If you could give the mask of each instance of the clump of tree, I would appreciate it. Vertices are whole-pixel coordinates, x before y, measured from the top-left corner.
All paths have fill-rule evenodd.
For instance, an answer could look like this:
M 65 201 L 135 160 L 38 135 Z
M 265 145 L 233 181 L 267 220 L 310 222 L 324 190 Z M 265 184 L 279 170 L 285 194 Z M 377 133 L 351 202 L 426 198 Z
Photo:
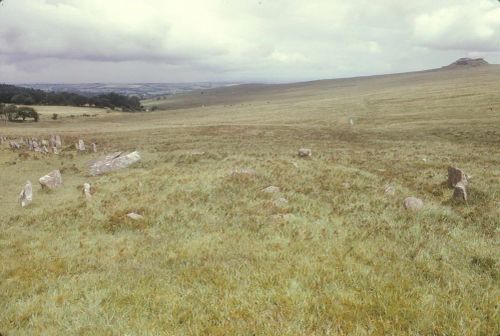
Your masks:
M 103 94 L 92 96 L 85 96 L 71 92 L 49 92 L 10 85 L 0 84 L 0 103 L 23 105 L 45 105 L 68 106 L 84 106 L 104 108 L 119 108 L 126 112 L 137 112 L 145 110 L 141 105 L 139 98 L 134 96 L 127 96 L 114 93 Z
M 21 120 L 24 121 L 29 118 L 33 119 L 35 122 L 39 122 L 39 115 L 37 111 L 33 108 L 24 106 L 18 107 L 14 105 L 9 105 L 0 103 L 0 116 L 2 116 L 2 119 L 10 121 L 17 121 Z

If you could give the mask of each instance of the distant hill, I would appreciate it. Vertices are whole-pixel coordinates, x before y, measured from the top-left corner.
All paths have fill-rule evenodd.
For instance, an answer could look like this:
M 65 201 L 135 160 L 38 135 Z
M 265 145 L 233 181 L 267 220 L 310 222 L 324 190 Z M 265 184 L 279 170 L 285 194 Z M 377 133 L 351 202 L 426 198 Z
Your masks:
M 482 59 L 471 59 L 463 58 L 445 67 L 434 69 L 413 72 L 338 79 L 331 79 L 285 84 L 246 84 L 208 90 L 199 90 L 188 93 L 175 95 L 160 101 L 143 101 L 144 106 L 156 106 L 161 110 L 169 110 L 183 108 L 205 107 L 217 105 L 234 105 L 246 102 L 268 100 L 281 100 L 286 101 L 290 99 L 306 98 L 312 96 L 332 95 L 336 96 L 344 94 L 350 96 L 355 93 L 375 92 L 381 90 L 392 90 L 410 86 L 414 86 L 420 89 L 423 85 L 428 86 L 433 86 L 445 81 L 444 85 L 452 85 L 455 80 L 460 82 L 467 81 L 472 82 L 482 77 L 488 80 L 496 80 L 500 74 L 500 65 L 492 65 Z

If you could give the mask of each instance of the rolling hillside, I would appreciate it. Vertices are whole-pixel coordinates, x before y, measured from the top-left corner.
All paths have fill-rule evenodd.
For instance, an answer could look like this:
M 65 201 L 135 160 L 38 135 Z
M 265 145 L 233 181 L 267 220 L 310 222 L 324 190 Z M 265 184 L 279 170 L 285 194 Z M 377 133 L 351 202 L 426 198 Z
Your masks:
M 6 335 L 493 335 L 500 334 L 498 307 L 500 292 L 499 260 L 500 168 L 500 65 L 279 85 L 246 85 L 182 94 L 161 102 L 161 110 L 153 113 L 101 113 L 95 118 L 78 117 L 79 112 L 58 110 L 63 118 L 50 120 L 50 106 L 43 110 L 40 123 L 0 123 L 0 134 L 15 139 L 61 134 L 64 145 L 59 155 L 10 150 L 6 144 L 0 146 L 0 306 L 0 334 Z M 126 169 L 98 177 L 89 177 L 88 162 L 110 152 L 139 150 L 142 160 Z M 461 167 L 470 177 L 468 202 L 455 201 L 446 183 L 448 166 Z M 61 170 L 64 186 L 46 193 L 38 185 L 38 178 L 55 169 Z M 16 199 L 27 180 L 34 182 L 34 199 L 28 208 L 22 208 Z M 403 208 L 403 200 L 410 195 L 424 200 L 423 210 L 411 213 Z M 76 152 L 73 144 L 79 139 L 97 143 L 98 153 Z M 94 192 L 89 202 L 82 194 L 82 184 L 89 182 Z M 299 147 L 313 150 L 310 159 L 297 157 Z M 133 211 L 144 218 L 134 221 L 126 216 Z M 280 190 L 266 192 L 271 185 Z

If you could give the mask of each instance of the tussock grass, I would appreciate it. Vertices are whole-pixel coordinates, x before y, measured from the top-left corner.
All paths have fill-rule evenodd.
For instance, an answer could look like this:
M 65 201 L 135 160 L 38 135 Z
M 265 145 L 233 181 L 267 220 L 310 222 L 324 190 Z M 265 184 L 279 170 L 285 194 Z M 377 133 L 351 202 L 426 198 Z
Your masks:
M 251 97 L 250 106 L 218 105 L 150 114 L 102 117 L 102 123 L 91 120 L 55 124 L 42 120 L 36 132 L 42 135 L 57 131 L 64 135 L 68 148 L 60 157 L 13 153 L 5 147 L 0 148 L 0 210 L 0 332 L 5 335 L 43 334 L 54 335 L 494 335 L 500 332 L 498 304 L 500 298 L 498 233 L 500 209 L 499 163 L 500 121 L 499 113 L 471 114 L 470 98 L 482 103 L 500 84 L 480 71 L 478 77 L 420 78 L 412 84 L 391 86 L 384 80 L 377 89 L 372 82 L 356 84 L 347 98 L 333 97 L 335 90 L 324 83 L 324 91 L 297 89 Z M 88 177 L 86 163 L 97 155 L 77 155 L 70 145 L 78 138 L 97 140 L 100 152 L 138 149 L 144 159 L 128 169 L 99 177 Z M 457 165 L 472 176 L 468 204 L 454 203 L 445 182 L 447 165 Z M 41 193 L 36 180 L 55 168 L 62 170 L 65 188 Z M 35 198 L 31 206 L 22 210 L 15 199 L 27 178 L 35 184 Z M 426 209 L 417 213 L 404 212 L 401 201 L 408 195 L 423 198 Z M 80 186 L 89 181 L 95 192 L 91 202 L 85 201 Z M 295 154 L 299 147 L 313 148 L 313 158 L 300 160 Z M 349 110 L 363 109 L 353 128 L 348 125 Z M 12 135 L 27 135 L 17 125 L 0 131 Z M 273 184 L 281 189 L 279 194 L 267 194 L 261 190 Z M 135 221 L 125 217 L 128 212 L 140 213 L 145 219 Z M 255 174 L 230 174 L 237 169 L 252 169 Z M 394 197 L 383 193 L 387 184 L 395 187 Z M 475 91 L 464 85 L 473 79 L 477 83 Z M 277 205 L 274 201 L 281 196 L 289 203 Z M 438 100 L 425 99 L 428 93 Z

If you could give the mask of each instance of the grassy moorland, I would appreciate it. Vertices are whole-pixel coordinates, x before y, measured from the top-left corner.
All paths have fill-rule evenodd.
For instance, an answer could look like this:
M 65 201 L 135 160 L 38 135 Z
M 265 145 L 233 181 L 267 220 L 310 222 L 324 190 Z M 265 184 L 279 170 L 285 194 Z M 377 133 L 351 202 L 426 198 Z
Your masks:
M 58 156 L 13 152 L 5 146 L 0 149 L 0 332 L 3 336 L 22 335 L 498 335 L 500 331 L 500 250 L 499 246 L 500 208 L 500 66 L 487 66 L 473 69 L 430 72 L 274 86 L 233 87 L 177 96 L 161 103 L 162 111 L 144 114 L 100 114 L 98 118 L 44 118 L 38 123 L 0 125 L 0 134 L 13 137 L 61 134 L 67 148 Z M 100 177 L 87 177 L 86 163 L 97 154 L 77 154 L 71 146 L 76 138 L 97 142 L 101 152 L 138 149 L 144 160 L 128 169 Z M 451 201 L 452 191 L 445 185 L 447 165 L 459 166 L 472 176 L 467 205 Z M 42 192 L 36 184 L 39 177 L 56 168 L 62 171 L 65 187 L 52 192 Z M 27 178 L 35 184 L 34 202 L 24 210 L 15 200 Z M 425 209 L 413 214 L 402 210 L 402 200 L 409 195 L 424 199 Z M 95 189 L 92 201 L 84 201 L 80 185 L 89 181 Z M 313 149 L 312 159 L 299 159 L 295 153 L 300 146 Z M 262 189 L 271 185 L 281 187 L 280 194 L 265 194 Z M 144 220 L 134 221 L 124 216 L 131 211 L 143 214 Z M 253 169 L 255 174 L 229 174 L 239 168 Z M 388 184 L 397 190 L 393 196 L 383 193 Z M 275 201 L 283 196 L 289 203 Z

